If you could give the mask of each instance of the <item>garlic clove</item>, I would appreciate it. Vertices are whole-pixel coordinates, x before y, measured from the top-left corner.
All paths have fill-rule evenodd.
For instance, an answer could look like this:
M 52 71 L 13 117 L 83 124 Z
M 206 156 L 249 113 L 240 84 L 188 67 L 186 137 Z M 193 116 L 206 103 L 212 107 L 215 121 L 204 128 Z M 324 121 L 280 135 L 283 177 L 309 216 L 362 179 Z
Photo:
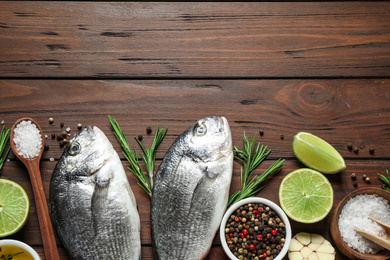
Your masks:
M 334 247 L 329 244 L 322 244 L 316 251 L 320 253 L 324 253 L 331 254 L 335 253 L 335 251 Z
M 288 258 L 291 260 L 303 260 L 303 257 L 301 253 L 299 252 L 291 252 L 288 254 Z
M 319 260 L 333 260 L 335 259 L 335 255 L 334 254 L 322 253 L 317 253 Z
M 316 234 L 311 234 L 311 241 L 312 243 L 316 243 L 320 244 L 324 242 L 325 240 L 323 236 Z
M 311 235 L 308 233 L 303 232 L 296 234 L 296 239 L 302 243 L 304 245 L 309 245 L 307 244 L 311 243 Z
M 312 250 L 308 247 L 302 247 L 304 248 L 300 251 L 303 257 L 303 258 L 307 259 L 309 256 L 313 251 L 314 250 Z
M 290 251 L 300 251 L 304 246 L 299 241 L 294 238 L 291 241 L 289 248 Z
M 318 249 L 316 248 L 319 248 L 321 244 L 317 243 L 313 243 L 313 242 L 309 244 L 308 247 L 312 250 L 314 251 Z
M 313 252 L 309 255 L 308 260 L 319 260 L 318 257 L 317 253 L 315 252 Z

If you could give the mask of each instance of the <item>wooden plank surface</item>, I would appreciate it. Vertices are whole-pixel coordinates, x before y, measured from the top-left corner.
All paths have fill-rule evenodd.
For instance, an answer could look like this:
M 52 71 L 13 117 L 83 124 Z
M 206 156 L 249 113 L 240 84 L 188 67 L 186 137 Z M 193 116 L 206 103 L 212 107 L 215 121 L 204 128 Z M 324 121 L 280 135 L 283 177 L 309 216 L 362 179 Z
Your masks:
M 309 131 L 329 141 L 347 158 L 389 158 L 388 145 L 388 133 L 390 125 L 390 80 L 385 79 L 357 80 L 334 80 L 167 80 L 0 80 L 0 113 L 9 127 L 22 115 L 30 116 L 37 120 L 45 133 L 50 137 L 47 141 L 51 148 L 44 154 L 43 159 L 58 158 L 61 154 L 59 144 L 49 136 L 70 127 L 73 134 L 77 132 L 77 123 L 97 125 L 115 142 L 108 119 L 108 115 L 113 116 L 124 129 L 126 135 L 130 138 L 131 146 L 137 147 L 134 136 L 143 135 L 145 143 L 150 145 L 153 137 L 146 134 L 146 128 L 150 127 L 154 130 L 157 125 L 168 129 L 168 133 L 157 156 L 161 159 L 175 138 L 195 121 L 209 115 L 222 115 L 227 118 L 231 127 L 235 144 L 239 144 L 244 130 L 251 136 L 264 130 L 261 140 L 273 150 L 272 157 L 292 157 L 291 142 L 294 135 L 300 131 Z M 359 148 L 359 153 L 355 154 L 346 148 L 349 143 Z M 55 118 L 54 125 L 49 124 L 49 117 Z M 370 148 L 376 149 L 374 155 L 369 154 Z M 119 145 L 114 142 L 114 147 L 119 151 Z M 64 127 L 60 128 L 60 122 L 64 122 Z
M 68 2 L 24 1 L 20 2 L 6 1 L 0 3 L 0 76 L 5 77 L 151 77 L 165 78 L 192 77 L 313 77 L 354 76 L 384 77 L 389 75 L 390 63 L 390 27 L 390 2 L 331 2 L 211 3 L 188 3 Z
M 142 135 L 144 145 L 150 146 L 156 125 L 168 129 L 168 134 L 158 150 L 156 166 L 160 164 L 163 157 L 175 138 L 195 121 L 210 115 L 226 116 L 232 131 L 234 145 L 242 148 L 242 135 L 244 130 L 250 138 L 257 132 L 257 140 L 272 149 L 272 153 L 256 172 L 260 174 L 277 158 L 286 159 L 283 170 L 266 183 L 265 187 L 258 195 L 279 203 L 277 191 L 281 181 L 286 174 L 303 166 L 294 157 L 291 147 L 293 136 L 300 131 L 307 131 L 322 137 L 334 146 L 346 160 L 347 169 L 336 175 L 327 175 L 335 191 L 335 203 L 329 215 L 321 222 L 308 225 L 292 221 L 293 233 L 303 231 L 321 234 L 332 242 L 329 231 L 330 220 L 337 203 L 354 189 L 350 176 L 352 172 L 358 174 L 358 187 L 381 187 L 382 183 L 376 175 L 390 168 L 390 79 L 390 2 L 349 2 L 325 1 L 315 2 L 219 3 L 179 3 L 130 2 L 0 1 L 0 118 L 8 129 L 18 118 L 27 116 L 35 119 L 48 137 L 49 150 L 44 152 L 41 164 L 41 169 L 45 192 L 48 197 L 51 174 L 63 150 L 51 136 L 70 126 L 72 135 L 78 132 L 77 124 L 97 126 L 104 131 L 121 157 L 124 167 L 128 166 L 110 126 L 108 114 L 117 119 L 134 148 L 139 148 L 132 137 Z M 29 219 L 25 227 L 11 238 L 22 240 L 33 246 L 45 260 L 35 207 L 27 171 L 11 152 L 0 176 L 20 183 L 30 196 L 31 210 Z M 127 170 L 128 178 L 136 197 L 141 220 L 142 259 L 153 260 L 150 229 L 150 200 L 137 184 L 134 176 Z M 228 260 L 216 237 L 207 260 Z M 240 164 L 235 162 L 231 194 L 239 189 Z M 61 260 L 69 259 L 61 243 L 57 239 Z M 363 182 L 361 177 L 364 173 L 373 180 L 370 184 Z M 357 154 L 347 148 L 349 144 L 358 148 Z M 347 259 L 338 250 L 336 260 Z M 152 135 L 145 134 L 147 126 L 153 129 Z M 54 125 L 49 124 L 48 117 L 54 118 Z
M 380 187 L 381 183 L 376 174 L 383 173 L 388 166 L 389 124 L 390 120 L 389 81 L 384 80 L 212 80 L 150 81 L 94 80 L 0 80 L 1 109 L 0 117 L 8 128 L 21 116 L 28 116 L 35 119 L 48 137 L 46 141 L 50 149 L 44 152 L 41 168 L 46 195 L 48 196 L 50 178 L 56 162 L 50 162 L 49 157 L 58 160 L 62 152 L 57 140 L 51 138 L 51 134 L 59 132 L 67 127 L 72 127 L 71 134 L 78 132 L 76 127 L 77 123 L 96 125 L 106 133 L 119 154 L 121 150 L 110 126 L 107 115 L 111 114 L 119 121 L 128 137 L 144 134 L 144 144 L 150 145 L 153 136 L 145 133 L 146 127 L 158 124 L 162 127 L 168 127 L 168 134 L 158 151 L 158 166 L 166 151 L 177 136 L 196 120 L 212 114 L 226 116 L 230 123 L 235 146 L 242 147 L 241 135 L 245 131 L 250 137 L 257 133 L 257 139 L 274 151 L 257 172 L 261 173 L 277 158 L 287 159 L 282 171 L 271 179 L 259 195 L 278 203 L 277 189 L 282 179 L 288 172 L 303 166 L 292 156 L 291 143 L 294 134 L 301 130 L 309 131 L 323 137 L 335 146 L 347 160 L 347 169 L 340 174 L 328 176 L 335 190 L 335 204 L 354 189 L 350 175 L 353 171 L 359 175 L 366 174 L 372 178 L 371 185 L 359 181 L 359 187 L 372 186 Z M 152 259 L 150 230 L 149 199 L 136 184 L 136 179 L 127 171 L 129 179 L 136 196 L 142 224 L 143 259 Z M 11 161 L 5 164 L 1 177 L 16 181 L 22 184 L 32 199 L 32 194 L 26 170 L 11 152 L 9 157 Z M 33 199 L 30 219 L 23 231 L 13 237 L 40 248 L 41 242 Z M 330 240 L 329 227 L 332 211 L 325 220 L 310 226 L 293 222 L 294 232 L 314 230 Z M 209 259 L 227 259 L 220 246 L 219 238 L 216 238 Z M 239 189 L 239 164 L 235 163 L 231 193 Z M 347 149 L 349 143 L 358 146 L 360 150 L 357 154 Z M 55 119 L 53 126 L 48 121 L 49 116 Z M 376 149 L 373 155 L 367 151 L 372 147 Z M 135 141 L 130 140 L 131 145 L 138 149 Z M 122 156 L 124 167 L 129 165 Z M 258 131 L 264 131 L 264 135 L 260 136 Z M 64 122 L 64 127 L 60 128 L 60 122 Z M 343 259 L 339 252 L 338 259 Z M 285 139 L 279 138 L 282 133 Z

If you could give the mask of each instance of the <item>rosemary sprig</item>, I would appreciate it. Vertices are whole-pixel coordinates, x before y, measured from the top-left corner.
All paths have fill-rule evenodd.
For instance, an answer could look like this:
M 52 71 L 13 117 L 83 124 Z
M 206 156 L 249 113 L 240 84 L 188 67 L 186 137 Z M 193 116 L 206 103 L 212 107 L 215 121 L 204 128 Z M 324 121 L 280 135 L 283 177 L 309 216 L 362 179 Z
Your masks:
M 243 199 L 252 196 L 261 190 L 264 186 L 259 187 L 259 185 L 274 173 L 280 170 L 283 165 L 284 160 L 280 159 L 273 163 L 264 173 L 259 176 L 252 177 L 254 170 L 263 162 L 266 157 L 270 154 L 271 150 L 267 150 L 267 146 L 263 146 L 259 142 L 255 150 L 255 142 L 256 134 L 255 134 L 251 143 L 249 141 L 244 131 L 243 137 L 244 149 L 240 150 L 234 146 L 235 158 L 243 164 L 241 168 L 241 189 L 233 194 L 228 201 L 228 206 Z
M 384 189 L 388 191 L 390 191 L 390 175 L 387 169 L 386 170 L 387 177 L 383 175 L 378 173 L 378 174 L 384 183 L 383 188 Z
M 9 139 L 10 135 L 10 129 L 9 129 L 5 131 L 5 127 L 4 125 L 0 133 L 0 156 L 3 155 L 4 151 Z M 10 150 L 10 148 L 9 146 L 3 157 L 1 158 L 0 159 L 0 172 L 1 174 L 1 170 Z
M 139 139 L 135 137 L 136 140 L 140 146 L 145 156 L 141 156 L 144 163 L 149 177 L 150 186 L 151 190 L 153 186 L 153 178 L 155 166 L 155 162 L 156 152 L 158 147 L 164 138 L 167 131 L 167 129 L 159 129 L 158 125 L 157 125 L 154 138 L 152 145 L 150 149 L 146 149 Z
M 159 129 L 158 124 L 157 126 L 154 138 L 152 145 L 150 149 L 146 149 L 139 139 L 135 137 L 135 141 L 136 140 L 140 146 L 145 156 L 140 155 L 143 161 L 147 172 L 147 174 L 144 173 L 142 168 L 138 159 L 138 155 L 135 149 L 131 149 L 127 139 L 116 120 L 109 116 L 108 116 L 111 124 L 114 130 L 114 134 L 117 138 L 122 147 L 124 156 L 130 164 L 129 170 L 137 177 L 138 181 L 138 185 L 151 197 L 152 193 L 153 183 L 153 178 L 155 166 L 155 160 L 156 152 L 158 147 L 161 143 L 165 136 L 167 129 Z

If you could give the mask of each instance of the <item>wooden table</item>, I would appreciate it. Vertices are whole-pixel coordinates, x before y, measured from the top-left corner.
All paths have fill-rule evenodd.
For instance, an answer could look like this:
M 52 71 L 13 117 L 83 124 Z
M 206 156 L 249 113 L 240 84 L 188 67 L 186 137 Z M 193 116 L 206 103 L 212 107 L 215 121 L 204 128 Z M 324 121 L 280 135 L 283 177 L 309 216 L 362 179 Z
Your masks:
M 333 145 L 346 160 L 347 169 L 336 175 L 327 175 L 334 189 L 335 206 L 342 198 L 355 189 L 352 184 L 351 173 L 357 173 L 359 187 L 382 187 L 377 175 L 390 168 L 390 16 L 390 2 L 336 2 L 205 3 L 101 2 L 12 2 L 0 2 L 0 118 L 9 129 L 19 117 L 33 117 L 48 136 L 46 142 L 51 148 L 43 154 L 41 166 L 45 191 L 48 197 L 51 174 L 63 150 L 50 136 L 70 126 L 72 134 L 78 132 L 77 124 L 99 126 L 106 134 L 120 155 L 121 148 L 113 134 L 107 115 L 115 117 L 130 140 L 130 146 L 139 149 L 132 136 L 143 135 L 146 146 L 150 146 L 153 135 L 147 135 L 145 128 L 168 127 L 168 133 L 157 153 L 157 166 L 176 137 L 196 120 L 211 115 L 225 116 L 230 124 L 235 145 L 242 148 L 242 135 L 244 130 L 251 139 L 256 132 L 265 131 L 263 136 L 257 135 L 257 140 L 272 149 L 272 153 L 257 171 L 258 175 L 279 157 L 286 160 L 281 172 L 266 183 L 265 188 L 257 195 L 279 203 L 277 191 L 282 178 L 288 173 L 302 166 L 293 155 L 291 147 L 293 136 L 300 131 L 308 131 L 323 138 Z M 33 197 L 27 171 L 11 152 L 0 176 L 18 182 L 25 188 L 31 199 L 31 212 L 28 222 L 22 231 L 11 237 L 29 243 L 44 256 Z M 127 171 L 132 188 L 135 193 L 142 223 L 142 259 L 152 259 L 150 228 L 150 200 L 137 184 L 134 176 Z M 329 226 L 334 208 L 324 220 L 315 224 L 302 224 L 292 221 L 293 234 L 302 231 L 317 233 L 330 240 Z M 227 259 L 216 236 L 208 259 Z M 240 163 L 235 162 L 231 194 L 239 188 Z M 60 259 L 69 259 L 59 240 Z M 364 173 L 372 179 L 370 184 L 365 183 L 361 177 Z M 348 143 L 358 148 L 356 153 L 347 148 Z M 336 259 L 346 259 L 338 250 Z M 127 167 L 128 163 L 122 155 L 123 166 Z M 54 118 L 54 125 L 49 124 L 49 117 Z

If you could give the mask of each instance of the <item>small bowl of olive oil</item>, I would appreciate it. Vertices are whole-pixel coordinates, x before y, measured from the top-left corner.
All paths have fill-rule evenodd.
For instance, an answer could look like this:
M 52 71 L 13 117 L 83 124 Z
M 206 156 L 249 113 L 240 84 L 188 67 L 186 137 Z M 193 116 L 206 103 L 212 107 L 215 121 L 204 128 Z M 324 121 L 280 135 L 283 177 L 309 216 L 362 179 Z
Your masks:
M 4 240 L 0 240 L 0 260 L 10 260 L 8 259 L 17 260 L 41 260 L 41 259 L 36 251 L 28 245 L 20 241 L 9 239 L 2 239 Z

